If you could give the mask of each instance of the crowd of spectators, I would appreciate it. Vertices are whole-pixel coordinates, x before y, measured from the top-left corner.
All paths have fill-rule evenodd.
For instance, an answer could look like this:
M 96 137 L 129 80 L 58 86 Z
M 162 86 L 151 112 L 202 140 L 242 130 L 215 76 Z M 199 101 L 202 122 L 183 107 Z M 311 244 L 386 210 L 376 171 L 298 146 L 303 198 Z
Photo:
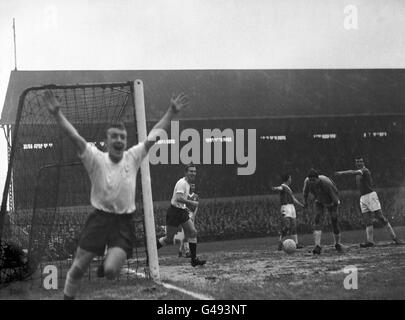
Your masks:
M 278 195 L 269 195 L 267 196 L 255 196 L 239 198 L 222 198 L 202 201 L 199 207 L 196 222 L 199 241 L 207 241 L 224 240 L 278 235 L 280 224 L 280 207 Z M 41 255 L 41 259 L 56 260 L 69 258 L 74 254 L 82 227 L 91 209 L 89 206 L 62 211 L 48 210 L 42 210 L 36 214 L 34 221 L 28 211 L 16 221 L 16 227 L 23 228 L 27 234 L 31 234 L 34 240 L 31 244 L 31 248 L 34 254 Z M 365 225 L 359 206 L 359 195 L 353 191 L 343 191 L 340 196 L 342 204 L 339 208 L 339 222 L 342 230 L 362 229 Z M 405 188 L 392 188 L 378 190 L 385 214 L 393 225 L 405 225 Z M 297 224 L 299 234 L 311 233 L 314 224 L 311 204 L 308 210 L 297 209 Z M 157 237 L 164 234 L 165 218 L 168 202 L 161 202 L 156 204 L 154 209 L 156 230 Z M 144 230 L 141 216 L 139 215 L 136 220 L 137 246 L 144 246 Z M 297 198 L 302 198 L 302 194 L 297 194 Z M 328 223 L 325 230 L 329 230 Z
M 207 241 L 278 235 L 280 223 L 280 206 L 278 197 L 274 195 L 265 196 L 245 197 L 242 199 L 221 199 L 205 202 L 200 205 L 197 216 L 196 225 L 198 232 L 198 238 L 203 241 Z M 353 191 L 341 192 L 341 199 L 342 203 L 339 209 L 340 226 L 345 230 L 361 229 L 365 226 L 359 206 L 359 195 Z M 405 225 L 405 189 L 391 189 L 379 190 L 379 194 L 383 209 L 389 219 L 393 225 Z M 313 222 L 312 206 L 307 210 L 298 209 L 297 220 L 298 231 L 300 234 L 312 232 Z M 154 211 L 157 225 L 163 225 L 166 210 L 164 206 Z M 297 193 L 297 197 L 302 199 L 301 195 Z
M 335 180 L 340 190 L 352 190 L 356 188 L 354 178 L 335 179 L 333 175 L 335 171 L 354 169 L 354 158 L 358 156 L 364 157 L 367 167 L 371 170 L 375 186 L 381 188 L 405 186 L 405 152 L 403 146 L 405 142 L 402 138 L 394 139 L 382 137 L 363 138 L 359 140 L 344 136 L 334 139 L 316 139 L 305 137 L 293 137 L 284 141 L 259 141 L 257 145 L 256 171 L 253 175 L 243 176 L 237 175 L 237 169 L 239 165 L 197 165 L 197 171 L 196 186 L 201 197 L 206 198 L 257 195 L 269 194 L 270 187 L 280 183 L 280 175 L 287 172 L 293 176 L 292 188 L 296 191 L 302 191 L 303 182 L 310 168 L 316 168 L 319 172 L 328 176 Z M 174 185 L 183 174 L 183 167 L 179 165 L 153 165 L 151 170 L 153 198 L 158 201 L 170 199 Z
M 354 168 L 354 157 L 360 155 L 365 158 L 366 165 L 371 169 L 376 188 L 399 187 L 405 183 L 405 152 L 403 147 L 405 140 L 402 132 L 389 127 L 391 120 L 380 123 L 376 120 L 352 120 L 349 124 L 338 118 L 327 120 L 311 119 L 268 121 L 241 121 L 211 123 L 202 121 L 183 124 L 184 128 L 192 127 L 201 132 L 207 127 L 223 129 L 241 126 L 257 128 L 255 161 L 256 167 L 254 174 L 245 176 L 237 175 L 237 169 L 244 164 L 238 164 L 235 158 L 233 164 L 197 164 L 197 189 L 202 198 L 211 198 L 268 194 L 271 186 L 280 183 L 280 175 L 289 172 L 293 177 L 292 189 L 297 191 L 301 190 L 305 176 L 311 167 L 331 177 L 335 171 Z M 16 208 L 31 208 L 35 200 L 38 206 L 52 206 L 51 201 L 57 201 L 56 206 L 79 206 L 88 204 L 90 183 L 86 173 L 79 160 L 74 160 L 80 165 L 45 166 L 50 160 L 45 156 L 51 151 L 47 149 L 45 151 L 29 150 L 19 153 L 20 157 L 15 160 L 15 173 L 13 177 L 14 199 Z M 174 185 L 183 174 L 183 165 L 174 163 L 168 158 L 169 164 L 161 164 L 151 165 L 151 175 L 153 199 L 157 201 L 164 201 L 170 199 Z M 354 179 L 341 179 L 336 182 L 341 190 L 355 189 Z M 285 133 L 286 140 L 270 140 L 278 135 L 274 132 Z M 212 142 L 222 144 L 224 161 L 227 142 Z M 388 132 L 380 132 L 372 127 L 386 127 Z M 317 132 L 326 133 L 323 138 L 315 134 Z M 138 199 L 140 190 L 140 179 L 138 179 Z M 337 134 L 328 137 L 328 132 Z M 41 198 L 43 194 L 52 196 Z M 39 174 L 37 168 L 43 168 Z M 37 183 L 25 183 L 33 180 Z M 204 156 L 200 154 L 201 161 Z
M 310 168 L 316 168 L 319 172 L 332 178 L 342 192 L 342 204 L 340 210 L 340 224 L 344 230 L 364 228 L 358 206 L 358 194 L 355 190 L 354 178 L 335 178 L 332 174 L 336 171 L 354 168 L 354 157 L 362 155 L 371 171 L 385 212 L 394 225 L 405 224 L 405 196 L 403 187 L 405 182 L 405 153 L 403 148 L 404 138 L 399 135 L 360 137 L 349 131 L 331 139 L 314 138 L 311 134 L 293 135 L 284 140 L 257 139 L 256 170 L 253 175 L 243 176 L 237 175 L 238 164 L 228 165 L 197 165 L 196 191 L 202 200 L 199 209 L 197 222 L 198 236 L 201 241 L 275 235 L 278 233 L 280 215 L 278 197 L 270 192 L 272 186 L 279 185 L 281 173 L 289 172 L 293 176 L 292 187 L 293 191 L 300 194 L 306 174 Z M 61 177 L 58 188 L 49 176 L 53 172 L 48 170 L 37 184 L 28 184 L 25 179 L 20 180 L 16 179 L 14 185 L 16 209 L 12 223 L 20 234 L 30 235 L 34 242 L 30 245 L 46 256 L 63 257 L 73 254 L 82 227 L 89 212 L 88 201 L 89 182 L 82 168 L 76 167 L 60 171 L 53 169 Z M 183 176 L 183 165 L 151 165 L 152 196 L 155 202 L 156 231 L 159 236 L 162 232 L 167 206 L 172 194 L 176 181 Z M 298 212 L 298 229 L 300 233 L 312 232 L 312 219 L 311 210 Z M 142 244 L 143 232 L 142 217 L 139 216 L 137 226 L 138 242 Z M 34 200 L 37 204 L 36 215 L 32 220 L 33 210 L 29 208 Z M 138 179 L 137 200 L 141 199 L 140 190 L 140 179 Z M 36 192 L 33 191 L 34 186 L 38 186 Z M 158 205 L 163 201 L 167 205 Z

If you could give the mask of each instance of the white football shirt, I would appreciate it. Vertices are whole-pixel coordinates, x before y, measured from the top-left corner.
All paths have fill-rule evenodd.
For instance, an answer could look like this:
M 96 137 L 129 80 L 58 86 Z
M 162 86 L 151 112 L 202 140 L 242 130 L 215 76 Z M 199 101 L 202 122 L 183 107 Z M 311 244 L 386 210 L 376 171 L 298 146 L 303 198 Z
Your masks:
M 183 194 L 187 197 L 186 198 L 189 196 L 190 186 L 190 185 L 185 178 L 186 177 L 183 177 L 177 182 L 174 188 L 173 195 L 171 200 L 171 204 L 176 207 L 184 209 L 186 209 L 186 204 L 178 202 L 176 199 L 176 194 Z
M 136 183 L 137 172 L 143 159 L 147 154 L 144 143 L 140 143 L 132 147 L 124 152 L 122 160 L 116 163 L 111 160 L 107 152 L 103 152 L 97 149 L 94 145 L 87 143 L 86 148 L 83 154 L 79 155 L 89 175 L 91 182 L 91 197 L 90 195 L 91 205 L 95 208 L 104 211 L 119 214 L 132 213 L 136 209 L 135 205 Z

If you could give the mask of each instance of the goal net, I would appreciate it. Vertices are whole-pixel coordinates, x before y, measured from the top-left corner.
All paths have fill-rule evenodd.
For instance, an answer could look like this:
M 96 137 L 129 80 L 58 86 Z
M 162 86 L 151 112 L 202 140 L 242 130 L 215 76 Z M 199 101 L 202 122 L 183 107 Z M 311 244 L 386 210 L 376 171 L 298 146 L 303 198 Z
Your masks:
M 144 108 L 142 82 L 138 79 L 134 86 L 134 82 L 59 86 L 54 85 L 31 88 L 24 91 L 19 102 L 16 122 L 12 129 L 12 145 L 0 216 L 0 232 L 2 247 L 10 243 L 24 250 L 28 259 L 27 265 L 31 271 L 44 264 L 63 265 L 68 266 L 76 250 L 80 232 L 89 213 L 93 210 L 90 205 L 90 181 L 73 144 L 62 132 L 42 101 L 41 95 L 45 89 L 51 90 L 62 102 L 62 111 L 67 118 L 87 141 L 104 151 L 104 140 L 107 125 L 112 122 L 123 121 L 127 129 L 129 147 L 137 143 L 141 139 L 139 129 L 146 131 L 146 125 L 138 120 L 140 114 L 145 123 L 144 111 L 135 108 Z M 150 187 L 149 168 L 146 164 L 148 170 L 141 170 L 138 176 L 136 190 L 137 210 L 134 217 L 136 233 L 133 258 L 127 262 L 127 273 L 150 277 L 144 222 L 144 206 L 142 192 L 146 185 Z M 21 265 L 14 265 L 5 258 L 7 249 L 2 249 L 0 262 L 1 276 L 0 283 L 21 276 L 26 270 L 21 270 Z M 141 93 L 141 97 L 134 98 L 137 90 Z

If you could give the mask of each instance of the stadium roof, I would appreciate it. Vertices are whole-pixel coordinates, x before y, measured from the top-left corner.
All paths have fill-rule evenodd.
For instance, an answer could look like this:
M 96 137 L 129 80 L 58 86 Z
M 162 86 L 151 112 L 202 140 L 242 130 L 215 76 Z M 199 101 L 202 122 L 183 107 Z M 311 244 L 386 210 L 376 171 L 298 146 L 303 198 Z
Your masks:
M 253 118 L 280 117 L 329 116 L 352 114 L 356 115 L 405 114 L 405 69 L 322 70 L 318 69 L 309 70 L 146 70 L 82 71 L 12 71 L 0 120 L 0 124 L 13 124 L 15 120 L 19 97 L 26 88 L 50 84 L 64 85 L 68 84 L 87 83 L 121 82 L 138 79 L 144 82 L 146 113 L 148 120 L 157 120 L 167 108 L 169 99 L 172 93 L 182 91 L 190 95 L 191 107 L 182 114 L 183 119 Z

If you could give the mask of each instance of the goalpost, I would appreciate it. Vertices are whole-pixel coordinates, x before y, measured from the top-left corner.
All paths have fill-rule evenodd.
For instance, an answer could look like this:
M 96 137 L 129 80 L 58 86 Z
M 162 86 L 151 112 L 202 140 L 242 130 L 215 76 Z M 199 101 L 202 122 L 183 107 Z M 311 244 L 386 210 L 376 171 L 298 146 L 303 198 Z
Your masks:
M 28 88 L 20 96 L 15 124 L 12 128 L 12 143 L 8 169 L 0 214 L 0 241 L 18 240 L 23 229 L 26 238 L 18 244 L 25 243 L 24 249 L 28 249 L 28 260 L 35 264 L 42 262 L 51 264 L 71 257 L 76 246 L 78 235 L 84 224 L 86 216 L 93 210 L 89 207 L 90 189 L 90 180 L 77 156 L 74 146 L 61 132 L 55 121 L 44 106 L 41 96 L 43 90 L 52 90 L 62 101 L 62 111 L 85 139 L 103 150 L 106 125 L 118 120 L 125 123 L 128 133 L 128 145 L 131 146 L 147 138 L 147 134 L 143 85 L 141 80 L 113 83 L 64 85 L 52 85 Z M 137 239 L 134 245 L 137 256 L 134 264 L 137 271 L 144 263 L 145 271 L 155 282 L 160 280 L 156 241 L 151 183 L 148 156 L 141 165 L 136 198 L 137 203 L 136 222 Z M 12 212 L 8 212 L 7 201 L 11 186 L 13 186 L 13 201 Z M 145 257 L 137 257 L 140 246 L 144 248 Z
M 152 278 L 156 281 L 160 280 L 159 268 L 157 251 L 155 225 L 153 209 L 153 204 L 151 184 L 149 162 L 149 156 L 147 155 L 141 164 L 141 174 L 142 192 L 144 208 L 144 215 L 146 238 L 147 247 L 149 262 L 149 267 Z M 136 80 L 134 85 L 135 105 L 139 141 L 144 141 L 147 137 L 146 120 L 144 98 L 143 82 L 140 80 Z

